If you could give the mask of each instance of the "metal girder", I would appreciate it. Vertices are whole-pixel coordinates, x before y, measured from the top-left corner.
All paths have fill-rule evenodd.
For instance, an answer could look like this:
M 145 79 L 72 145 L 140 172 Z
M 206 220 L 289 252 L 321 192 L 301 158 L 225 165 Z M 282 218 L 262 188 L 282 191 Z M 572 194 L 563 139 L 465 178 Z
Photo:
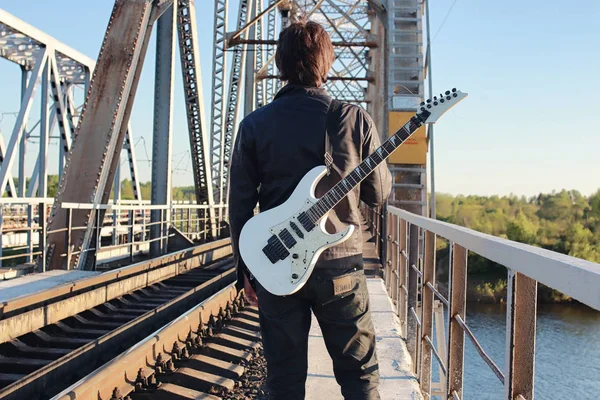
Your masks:
M 256 86 L 255 97 L 256 95 L 255 104 L 256 108 L 259 108 L 265 105 L 265 88 L 264 81 L 257 81 Z M 256 59 L 255 66 L 255 72 L 261 69 L 263 65 L 263 60 L 264 52 L 262 46 L 256 46 L 254 51 Z M 263 39 L 262 31 L 263 25 L 263 18 L 257 19 L 255 30 L 256 28 L 256 33 L 255 37 L 258 41 Z M 259 16 L 262 12 L 262 0 L 255 0 L 255 13 Z M 256 72 L 253 73 L 256 75 Z
M 275 65 L 274 60 L 275 50 L 275 46 L 267 46 L 265 54 L 266 62 L 262 66 L 257 73 L 257 76 L 263 68 L 268 75 L 275 75 Z M 277 10 L 273 9 L 268 13 L 266 39 L 269 40 L 276 40 L 276 14 Z M 276 85 L 274 80 L 265 80 L 265 102 L 267 103 L 271 102 L 276 94 Z
M 0 188 L 5 188 L 11 175 L 10 172 L 15 158 L 16 148 L 17 144 L 21 142 L 21 138 L 24 132 L 24 127 L 30 113 L 37 84 L 37 80 L 41 78 L 45 67 L 47 63 L 47 51 L 44 47 L 44 51 L 38 52 L 31 77 L 27 84 L 27 88 L 23 96 L 19 112 L 6 151 L 5 156 L 0 169 Z
M 15 197 L 17 196 L 17 192 L 15 188 L 13 179 L 11 175 L 9 175 L 8 180 L 8 184 L 5 188 L 10 198 L 11 197 Z M 2 136 L 0 134 L 0 165 L 2 164 L 6 150 L 4 141 Z M 4 192 L 4 190 L 0 190 L 0 197 Z
M 225 132 L 224 126 L 225 108 L 224 102 L 225 92 L 226 56 L 225 47 L 227 23 L 227 0 L 215 0 L 214 36 L 213 37 L 213 62 L 211 114 L 211 154 L 212 176 L 215 200 L 216 203 L 223 203 L 227 201 L 224 198 L 224 191 L 223 170 L 225 167 L 223 160 L 223 151 L 224 149 L 223 140 Z
M 117 0 L 114 6 L 87 95 L 79 123 L 79 128 L 62 177 L 48 226 L 47 263 L 50 269 L 70 268 L 64 256 L 67 250 L 63 231 L 56 231 L 66 224 L 67 212 L 60 205 L 65 202 L 104 204 L 108 201 L 119 157 L 128 128 L 128 122 L 143 62 L 150 36 L 153 5 L 152 0 L 123 1 Z M 104 210 L 80 210 L 72 212 L 71 221 L 72 226 L 85 226 L 85 230 L 74 230 L 71 234 L 75 264 L 81 269 L 89 269 L 94 259 L 94 252 L 88 249 L 88 245 L 93 237 L 95 221 L 103 221 Z
M 162 204 L 167 205 L 171 203 L 171 165 L 173 118 L 173 104 L 175 45 L 177 15 L 176 8 L 178 3 L 174 3 L 158 20 L 157 27 L 155 82 L 154 115 L 153 143 L 152 152 L 152 169 L 151 204 Z M 168 244 L 165 239 L 167 227 L 162 221 L 168 220 L 168 216 L 163 215 L 163 210 L 152 210 L 150 234 L 152 241 L 150 245 L 150 252 L 153 257 L 166 253 Z
M 49 46 L 56 51 L 57 68 L 61 81 L 73 83 L 83 83 L 86 75 L 94 62 L 88 57 L 46 34 L 0 8 L 0 57 L 18 64 L 29 70 L 34 68 L 41 53 L 45 52 Z
M 178 6 L 177 10 L 178 22 L 179 46 L 182 65 L 182 71 L 188 121 L 188 125 L 196 195 L 197 204 L 215 205 L 211 175 L 210 160 L 210 153 L 208 135 L 203 134 L 207 128 L 204 108 L 200 62 L 200 56 L 197 39 L 196 12 L 194 0 L 178 0 Z M 211 223 L 213 236 L 216 235 L 215 224 L 215 210 L 212 206 L 208 211 Z
M 225 120 L 225 130 L 223 142 L 223 161 L 224 165 L 222 181 L 225 183 L 225 189 L 227 193 L 225 197 L 228 202 L 229 191 L 229 163 L 231 156 L 232 143 L 234 142 L 236 132 L 238 128 L 238 122 L 241 104 L 240 97 L 242 78 L 245 74 L 246 62 L 246 45 L 235 47 L 233 55 L 229 83 L 229 87 Z M 237 28 L 239 29 L 245 25 L 248 18 L 248 0 L 240 0 L 238 12 Z

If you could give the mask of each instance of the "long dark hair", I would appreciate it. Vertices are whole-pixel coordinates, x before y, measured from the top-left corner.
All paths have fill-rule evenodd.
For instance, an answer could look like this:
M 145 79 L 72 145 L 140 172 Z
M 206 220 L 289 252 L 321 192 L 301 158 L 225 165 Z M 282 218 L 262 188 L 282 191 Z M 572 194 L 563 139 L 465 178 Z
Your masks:
M 281 32 L 277 44 L 275 59 L 279 72 L 279 78 L 290 83 L 311 87 L 319 87 L 326 82 L 328 74 L 334 60 L 334 52 L 330 37 L 323 27 L 319 24 L 311 21 L 301 21 L 292 24 Z

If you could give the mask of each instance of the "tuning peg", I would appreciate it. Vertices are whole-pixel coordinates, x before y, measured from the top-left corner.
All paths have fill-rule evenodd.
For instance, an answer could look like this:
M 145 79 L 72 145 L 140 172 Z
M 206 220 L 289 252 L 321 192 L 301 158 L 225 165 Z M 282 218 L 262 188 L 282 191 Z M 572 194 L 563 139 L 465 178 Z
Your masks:
M 445 94 L 445 95 L 449 95 L 450 93 L 450 91 L 446 91 Z

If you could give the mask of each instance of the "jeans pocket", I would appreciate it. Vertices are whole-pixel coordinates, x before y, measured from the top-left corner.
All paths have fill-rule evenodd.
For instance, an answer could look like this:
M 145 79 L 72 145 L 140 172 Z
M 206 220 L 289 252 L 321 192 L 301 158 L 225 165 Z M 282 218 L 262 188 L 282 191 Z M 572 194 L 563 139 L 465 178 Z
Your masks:
M 368 298 L 366 286 L 366 278 L 363 271 L 359 270 L 336 277 L 324 280 L 321 284 L 319 299 L 321 303 L 322 315 L 332 320 L 345 321 L 354 319 L 365 313 L 368 303 Z M 334 293 L 334 279 L 345 278 L 350 280 L 350 290 L 344 292 L 336 295 Z

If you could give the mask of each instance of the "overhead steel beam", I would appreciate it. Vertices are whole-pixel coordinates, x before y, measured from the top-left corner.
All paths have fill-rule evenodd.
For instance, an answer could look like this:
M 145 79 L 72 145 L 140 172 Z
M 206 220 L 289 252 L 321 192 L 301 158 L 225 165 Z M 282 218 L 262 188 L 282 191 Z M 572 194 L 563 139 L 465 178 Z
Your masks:
M 153 0 L 139 0 L 133 1 L 117 0 L 114 6 L 80 118 L 79 128 L 63 174 L 48 226 L 49 231 L 47 253 L 48 266 L 52 269 L 69 268 L 75 264 L 81 269 L 90 269 L 94 267 L 95 255 L 88 246 L 94 235 L 95 221 L 103 221 L 104 210 L 74 210 L 70 219 L 72 226 L 86 228 L 82 230 L 72 230 L 71 237 L 73 259 L 67 262 L 65 255 L 67 250 L 63 232 L 58 230 L 66 225 L 67 211 L 61 207 L 62 202 L 104 204 L 108 201 L 119 157 L 128 128 L 128 123 L 143 62 L 150 36 Z
M 273 39 L 268 39 L 264 40 L 258 39 L 237 39 L 228 41 L 228 46 L 231 47 L 237 45 L 243 44 L 254 45 L 276 45 L 277 41 Z M 379 45 L 375 42 L 369 41 L 354 42 L 338 41 L 332 41 L 332 45 L 335 47 L 362 47 L 375 48 Z
M 253 14 L 253 18 L 244 26 L 240 28 L 236 31 L 228 34 L 227 36 L 228 42 L 229 42 L 238 38 L 245 32 L 249 29 L 266 14 L 277 6 L 286 0 L 277 0 L 272 2 L 269 6 L 262 11 L 258 13 Z

